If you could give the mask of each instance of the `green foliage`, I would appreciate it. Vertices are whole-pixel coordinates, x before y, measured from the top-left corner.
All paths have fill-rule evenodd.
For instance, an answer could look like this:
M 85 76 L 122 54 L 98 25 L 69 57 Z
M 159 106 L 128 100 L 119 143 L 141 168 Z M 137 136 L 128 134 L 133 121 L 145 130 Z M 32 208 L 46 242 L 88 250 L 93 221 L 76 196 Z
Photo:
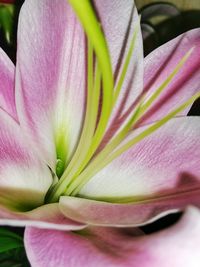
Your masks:
M 3 267 L 29 267 L 30 265 L 27 260 L 23 241 L 23 237 L 15 232 L 2 227 L 0 229 L 0 266 Z
M 14 10 L 14 6 L 12 5 L 5 5 L 1 4 L 0 7 L 0 27 L 2 30 L 5 36 L 5 38 L 8 44 L 11 44 L 11 37 L 13 33 L 12 34 L 13 28 L 13 22 Z
M 15 233 L 3 228 L 0 228 L 0 253 L 13 249 L 21 247 L 23 247 L 23 241 L 22 237 L 18 235 Z

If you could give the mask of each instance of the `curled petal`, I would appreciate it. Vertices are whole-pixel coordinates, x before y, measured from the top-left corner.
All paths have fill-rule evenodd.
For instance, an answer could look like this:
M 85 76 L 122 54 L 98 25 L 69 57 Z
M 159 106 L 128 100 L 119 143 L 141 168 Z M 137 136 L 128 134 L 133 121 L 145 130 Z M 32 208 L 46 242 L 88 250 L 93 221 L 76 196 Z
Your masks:
M 58 204 L 59 203 L 55 203 L 51 204 L 43 205 L 30 211 L 24 212 L 19 212 L 8 209 L 2 206 L 0 206 L 0 225 L 19 226 L 30 226 L 40 228 L 64 230 L 79 230 L 85 228 L 85 224 L 81 224 L 77 222 L 67 218 L 63 215 L 59 209 Z
M 47 230 L 39 230 L 35 228 L 27 228 L 25 232 L 25 243 L 26 251 L 32 267 L 52 267 L 57 266 L 62 267 L 67 266 L 71 267 L 75 266 L 100 267 L 104 266 L 113 267 L 166 267 L 170 266 L 175 267 L 198 267 L 200 259 L 199 253 L 200 237 L 200 219 L 199 210 L 191 207 L 186 212 L 181 220 L 175 225 L 167 229 L 151 235 L 143 236 L 136 236 L 135 230 L 91 227 L 81 232 L 76 233 Z
M 84 223 L 90 225 L 104 226 L 123 227 L 132 227 L 144 225 L 148 223 L 153 222 L 158 219 L 168 214 L 176 212 L 179 210 L 183 210 L 188 204 L 199 206 L 200 198 L 199 196 L 200 192 L 200 188 L 189 192 L 185 192 L 175 195 L 162 196 L 154 198 L 150 198 L 131 202 L 122 204 L 120 203 L 112 203 L 79 198 L 75 197 L 61 197 L 59 207 L 61 211 L 66 217 L 81 223 Z

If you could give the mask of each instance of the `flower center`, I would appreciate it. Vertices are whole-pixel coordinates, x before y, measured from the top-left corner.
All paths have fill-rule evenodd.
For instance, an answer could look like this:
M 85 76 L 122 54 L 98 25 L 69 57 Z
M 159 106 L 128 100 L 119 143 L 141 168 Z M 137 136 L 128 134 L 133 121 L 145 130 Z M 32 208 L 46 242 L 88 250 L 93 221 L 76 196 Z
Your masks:
M 124 121 L 122 126 L 102 148 L 100 146 L 104 138 L 108 128 L 108 123 L 117 102 L 126 76 L 130 61 L 134 52 L 136 38 L 138 34 L 138 28 L 140 23 L 138 20 L 138 25 L 134 31 L 127 54 L 121 67 L 119 77 L 116 83 L 114 83 L 110 57 L 107 46 L 106 40 L 89 2 L 84 2 L 77 0 L 70 0 L 71 4 L 80 20 L 86 33 L 88 42 L 87 61 L 87 101 L 84 124 L 80 138 L 74 154 L 66 168 L 63 159 L 58 157 L 56 168 L 56 173 L 60 180 L 51 187 L 46 197 L 46 202 L 54 202 L 58 201 L 61 195 L 67 195 L 76 196 L 87 182 L 98 172 L 116 158 L 159 128 L 180 112 L 193 103 L 200 95 L 200 93 L 196 94 L 181 105 L 168 113 L 167 115 L 147 128 L 136 136 L 126 141 L 127 138 L 132 131 L 137 122 L 141 119 L 152 106 L 166 87 L 170 84 L 192 53 L 193 49 L 192 47 L 177 64 L 170 74 L 154 92 L 151 96 L 147 96 L 144 92 L 140 97 L 132 112 Z

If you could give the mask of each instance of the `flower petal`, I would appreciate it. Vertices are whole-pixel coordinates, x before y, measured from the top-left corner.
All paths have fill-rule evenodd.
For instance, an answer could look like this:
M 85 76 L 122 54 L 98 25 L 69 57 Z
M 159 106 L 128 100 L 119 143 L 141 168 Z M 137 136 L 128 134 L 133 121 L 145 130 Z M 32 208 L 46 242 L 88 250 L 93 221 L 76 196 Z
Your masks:
M 1 48 L 0 51 L 0 107 L 13 117 L 13 118 L 17 120 L 16 107 L 15 108 L 14 89 L 14 73 L 15 69 L 14 65 L 9 58 Z
M 112 162 L 106 167 L 100 171 L 86 183 L 79 193 L 80 197 L 97 200 L 101 200 L 102 202 L 86 200 L 79 198 L 62 197 L 60 201 L 62 209 L 65 215 L 73 219 L 83 222 L 99 224 L 108 224 L 112 225 L 118 223 L 125 224 L 141 224 L 159 215 L 173 209 L 181 209 L 190 203 L 199 205 L 199 196 L 200 184 L 199 180 L 200 174 L 200 167 L 199 162 L 200 154 L 199 141 L 200 125 L 198 117 L 186 117 L 173 119 L 157 131 L 140 142 Z M 116 203 L 130 203 L 128 204 L 118 204 Z
M 200 200 L 200 188 L 195 189 L 188 192 L 183 192 L 176 195 L 165 195 L 158 197 L 145 199 L 123 204 L 98 201 L 86 199 L 75 197 L 70 197 L 64 196 L 60 198 L 60 203 L 59 207 L 61 211 L 66 217 L 78 222 L 83 223 L 90 225 L 104 226 L 125 227 L 132 227 L 144 225 L 152 222 L 168 214 L 176 212 L 179 210 L 183 210 L 188 204 L 199 206 Z
M 200 90 L 200 85 L 199 81 L 200 77 L 200 61 L 199 57 L 200 49 L 200 29 L 196 29 L 187 32 L 183 34 L 163 45 L 155 50 L 145 58 L 144 65 L 145 69 L 144 74 L 144 88 L 149 91 L 150 96 L 155 90 L 169 75 L 184 55 L 193 47 L 192 53 L 178 73 L 156 101 L 152 108 L 150 109 L 145 118 L 142 122 L 145 123 L 154 121 L 160 119 L 174 107 L 179 105 L 188 99 L 193 95 Z M 188 108 L 181 114 L 187 114 L 189 107 Z
M 37 159 L 37 155 L 33 152 L 22 133 L 20 127 L 7 113 L 0 109 L 0 125 L 1 123 L 0 132 L 0 202 L 13 208 L 20 209 L 28 209 L 42 204 L 46 193 L 52 182 L 52 176 L 48 167 Z
M 65 217 L 60 211 L 58 205 L 58 203 L 55 203 L 51 204 L 43 205 L 37 208 L 27 212 L 18 212 L 11 210 L 8 209 L 2 206 L 0 206 L 0 225 L 19 226 L 31 226 L 41 228 L 55 229 L 62 230 L 79 230 L 85 228 L 85 225 L 72 220 Z
M 117 95 L 115 105 L 108 124 L 107 131 L 104 137 L 102 144 L 105 145 L 113 134 L 114 134 L 131 113 L 131 112 L 138 97 L 141 93 L 143 89 L 143 44 L 140 26 L 140 20 L 133 0 L 122 1 L 114 0 L 108 1 L 104 0 L 102 1 L 95 1 L 95 6 L 104 32 L 107 40 L 112 63 L 115 82 L 114 98 Z M 134 47 L 124 79 L 121 80 L 123 69 L 126 64 L 126 59 L 134 37 L 135 34 Z M 122 85 L 118 87 L 119 83 Z M 116 94 L 118 90 L 119 94 Z
M 120 69 L 124 62 L 128 50 L 130 46 L 131 40 L 137 30 L 134 50 L 126 76 L 125 81 L 121 90 L 121 95 L 119 98 L 118 107 L 121 111 L 129 106 L 137 97 L 141 93 L 143 84 L 143 44 L 141 32 L 140 27 L 140 20 L 133 0 L 127 0 L 126 2 L 117 0 L 105 1 L 107 0 L 97 1 L 99 0 L 93 2 L 94 3 L 104 32 L 108 43 L 115 78 L 119 75 Z
M 66 266 L 71 267 L 75 266 L 100 267 L 104 266 L 113 267 L 169 267 L 167 266 L 176 267 L 198 267 L 200 259 L 199 253 L 200 237 L 200 215 L 198 210 L 191 207 L 186 212 L 179 222 L 173 226 L 157 233 L 145 236 L 135 236 L 134 231 L 125 229 L 103 228 L 91 227 L 82 232 L 77 233 L 46 230 L 39 230 L 35 228 L 26 228 L 25 235 L 25 246 L 28 258 L 32 267 L 52 267 L 57 266 L 62 267 Z
M 51 167 L 55 169 L 56 152 L 55 144 L 60 147 L 62 142 L 62 155 L 64 153 L 66 157 L 70 158 L 80 132 L 84 113 L 85 87 L 85 67 L 84 34 L 69 5 L 63 0 L 53 3 L 47 0 L 41 1 L 27 0 L 22 8 L 20 16 L 18 30 L 17 79 L 16 85 L 17 91 L 17 107 L 21 124 L 28 134 L 31 135 L 36 146 L 42 147 L 42 155 Z M 138 16 L 131 0 L 125 5 L 116 1 L 102 2 L 100 5 L 96 0 L 97 11 L 107 38 L 111 53 L 113 68 L 117 73 L 124 52 L 127 53 L 131 38 L 138 22 Z M 141 33 L 139 29 L 136 40 L 135 50 L 126 79 L 119 103 L 120 107 L 118 111 L 121 111 L 128 99 L 133 100 L 129 95 L 128 89 L 134 73 L 134 94 L 133 99 L 141 90 L 142 72 L 143 68 L 142 61 L 143 58 Z M 123 17 L 123 23 L 117 19 L 116 13 Z M 128 40 L 126 47 L 126 39 Z
M 136 198 L 149 195 L 163 194 L 166 191 L 177 192 L 177 190 L 188 189 L 194 187 L 199 183 L 200 171 L 199 159 L 200 157 L 199 137 L 200 129 L 200 117 L 183 117 L 173 119 L 156 131 L 132 147 L 96 174 L 91 179 L 80 191 L 80 195 L 87 198 L 102 198 L 100 199 L 113 198 L 134 197 Z M 143 131 L 146 126 L 134 132 L 128 139 Z
M 69 157 L 77 140 L 82 123 L 82 117 L 84 113 L 85 75 L 85 67 L 84 34 L 74 14 L 66 0 L 57 0 L 53 1 L 45 0 L 26 0 L 20 12 L 18 31 L 17 74 L 16 91 L 17 89 L 17 106 L 20 122 L 27 133 L 31 135 L 36 147 L 41 148 L 40 154 L 54 170 L 55 169 L 56 159 L 56 151 L 58 155 L 60 148 L 61 150 L 60 154 L 64 154 L 64 160 Z M 55 142 L 57 147 L 55 149 Z

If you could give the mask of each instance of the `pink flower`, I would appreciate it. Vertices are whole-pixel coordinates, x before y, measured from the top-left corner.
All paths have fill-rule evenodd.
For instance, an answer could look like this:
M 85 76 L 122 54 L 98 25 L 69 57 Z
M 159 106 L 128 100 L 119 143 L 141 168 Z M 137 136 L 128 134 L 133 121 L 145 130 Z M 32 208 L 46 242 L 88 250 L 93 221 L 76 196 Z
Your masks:
M 172 243 L 174 230 L 172 229 L 148 238 L 144 237 L 137 239 L 130 237 L 128 227 L 136 226 L 153 221 L 165 214 L 184 209 L 188 204 L 199 205 L 200 174 L 199 159 L 200 154 L 199 139 L 200 126 L 198 117 L 186 117 L 189 107 L 200 94 L 199 89 L 200 64 L 199 53 L 200 31 L 196 29 L 180 36 L 156 50 L 143 60 L 142 40 L 137 12 L 132 1 L 93 1 L 101 24 L 101 28 L 88 1 L 70 0 L 71 5 L 64 0 L 26 0 L 19 14 L 17 64 L 15 68 L 3 51 L 0 52 L 0 83 L 1 87 L 0 110 L 1 125 L 0 130 L 0 223 L 31 226 L 61 230 L 82 230 L 76 234 L 50 230 L 39 230 L 35 228 L 27 228 L 25 237 L 28 256 L 33 266 L 87 266 L 103 266 L 130 266 L 148 252 L 155 264 L 149 266 L 161 266 L 159 261 L 164 260 L 163 251 L 157 259 L 149 247 L 150 241 L 160 246 L 164 237 L 169 234 L 164 250 Z M 192 208 L 175 228 L 181 229 L 176 236 L 178 244 L 188 230 L 187 225 L 193 223 L 199 212 Z M 140 253 L 134 253 L 141 245 L 145 249 Z M 87 34 L 86 40 L 79 18 Z M 199 224 L 193 234 L 198 236 Z M 108 227 L 126 227 L 122 230 Z M 114 247 L 114 239 L 119 245 Z M 138 234 L 138 230 L 131 234 Z

